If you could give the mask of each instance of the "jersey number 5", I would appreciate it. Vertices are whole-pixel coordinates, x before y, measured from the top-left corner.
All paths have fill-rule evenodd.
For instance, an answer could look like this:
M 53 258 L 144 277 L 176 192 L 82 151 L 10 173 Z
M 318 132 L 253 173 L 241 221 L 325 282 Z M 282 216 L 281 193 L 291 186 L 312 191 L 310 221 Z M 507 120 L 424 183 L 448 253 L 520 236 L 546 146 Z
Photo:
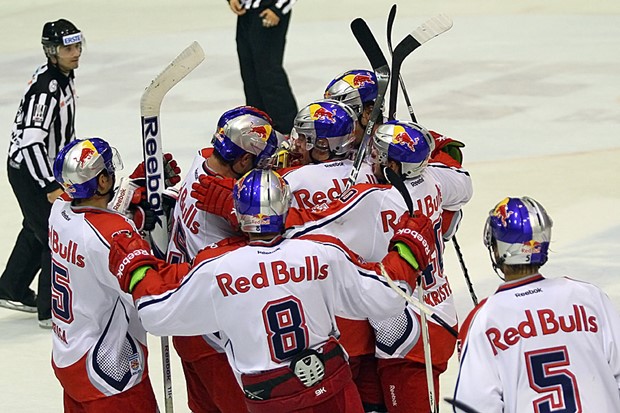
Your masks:
M 280 363 L 292 357 L 304 349 L 308 347 L 308 330 L 305 321 L 302 304 L 296 297 L 289 296 L 278 300 L 268 302 L 263 308 L 262 312 L 265 327 L 268 337 L 272 361 Z
M 52 287 L 52 310 L 56 318 L 63 321 L 68 324 L 72 322 L 74 318 L 72 310 L 72 291 L 69 282 L 69 274 L 68 269 L 54 260 L 52 260 L 52 275 L 51 279 Z
M 525 353 L 526 362 L 530 387 L 540 394 L 547 394 L 533 402 L 534 411 L 540 413 L 583 413 L 576 379 L 573 373 L 565 367 L 571 366 L 566 345 L 558 347 L 542 349 Z

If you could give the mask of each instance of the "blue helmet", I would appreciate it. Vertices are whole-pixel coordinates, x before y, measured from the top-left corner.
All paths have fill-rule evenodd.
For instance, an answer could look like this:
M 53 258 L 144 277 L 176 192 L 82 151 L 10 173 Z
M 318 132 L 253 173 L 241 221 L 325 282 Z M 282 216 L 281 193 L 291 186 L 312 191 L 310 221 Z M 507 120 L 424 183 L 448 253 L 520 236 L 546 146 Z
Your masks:
M 356 112 L 357 116 L 361 115 L 365 104 L 372 103 L 376 100 L 378 92 L 378 85 L 376 76 L 374 72 L 369 70 L 350 70 L 338 76 L 329 83 L 324 93 L 325 99 L 333 99 L 344 103 L 350 106 Z
M 258 109 L 248 106 L 241 106 L 225 112 L 219 119 L 216 132 L 212 140 L 213 149 L 228 162 L 232 162 L 239 157 L 247 153 L 255 155 L 254 166 L 262 166 L 276 151 L 278 144 L 278 140 L 269 116 Z
M 355 139 L 354 132 L 356 117 L 355 113 L 349 106 L 337 101 L 327 99 L 314 102 L 308 105 L 299 111 L 294 120 L 294 126 L 291 135 L 292 139 L 305 139 L 306 145 L 306 149 L 309 150 L 315 147 L 318 139 L 327 139 L 328 150 L 335 155 L 344 155 L 353 149 L 353 144 Z
M 435 147 L 434 140 L 429 131 L 417 123 L 393 120 L 380 125 L 373 134 L 372 146 L 373 162 L 386 165 L 388 160 L 394 160 L 401 163 L 402 173 L 407 179 L 420 175 L 427 164 L 431 154 Z
M 553 221 L 541 204 L 529 197 L 514 198 L 508 197 L 501 201 L 489 212 L 484 231 L 484 244 L 490 252 L 494 265 L 543 265 L 547 259 Z M 497 252 L 497 263 L 492 252 L 494 246 Z
M 97 179 L 100 173 L 105 170 L 111 177 L 117 171 L 122 169 L 123 165 L 118 152 L 102 139 L 97 137 L 74 140 L 60 150 L 54 162 L 53 169 L 54 177 L 63 187 L 65 191 L 74 199 L 83 199 L 92 197 L 97 193 L 98 185 Z
M 242 231 L 248 233 L 280 233 L 284 228 L 286 217 L 291 204 L 291 196 L 288 184 L 279 174 L 269 169 L 254 169 L 239 179 L 233 189 L 233 197 L 236 214 Z

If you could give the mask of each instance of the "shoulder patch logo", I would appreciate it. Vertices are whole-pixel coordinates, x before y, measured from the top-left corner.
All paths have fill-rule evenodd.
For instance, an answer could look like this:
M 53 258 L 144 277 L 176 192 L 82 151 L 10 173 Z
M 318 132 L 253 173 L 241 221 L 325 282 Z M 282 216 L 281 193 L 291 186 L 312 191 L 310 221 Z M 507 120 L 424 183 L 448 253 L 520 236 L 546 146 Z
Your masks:
M 51 93 L 55 93 L 58 87 L 58 82 L 54 79 L 52 79 L 49 84 L 49 90 Z

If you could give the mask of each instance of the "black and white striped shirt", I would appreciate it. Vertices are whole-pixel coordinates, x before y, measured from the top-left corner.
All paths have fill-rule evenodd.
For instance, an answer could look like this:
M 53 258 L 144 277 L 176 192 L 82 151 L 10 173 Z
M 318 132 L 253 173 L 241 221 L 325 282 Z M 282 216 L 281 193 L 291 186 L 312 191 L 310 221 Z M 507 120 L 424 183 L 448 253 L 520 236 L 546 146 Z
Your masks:
M 11 165 L 15 166 L 26 167 L 32 177 L 46 192 L 50 192 L 60 187 L 53 177 L 52 168 L 53 162 L 59 150 L 66 144 L 75 139 L 75 108 L 76 98 L 73 72 L 68 76 L 64 75 L 56 66 L 45 64 L 37 69 L 28 83 L 28 87 L 18 109 L 13 126 L 8 154 Z
M 272 7 L 276 9 L 275 11 L 282 15 L 287 14 L 295 4 L 296 0 L 239 0 L 240 4 L 246 9 L 259 9 L 264 10 L 264 9 Z

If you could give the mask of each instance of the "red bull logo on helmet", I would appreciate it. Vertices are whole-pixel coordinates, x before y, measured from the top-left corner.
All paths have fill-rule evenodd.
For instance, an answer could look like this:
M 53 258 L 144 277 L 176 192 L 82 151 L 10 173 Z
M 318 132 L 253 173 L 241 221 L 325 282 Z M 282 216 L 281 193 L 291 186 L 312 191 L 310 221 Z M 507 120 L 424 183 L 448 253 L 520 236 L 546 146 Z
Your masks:
M 370 75 L 364 74 L 352 74 L 343 77 L 343 81 L 355 88 L 359 88 L 368 84 L 375 84 L 375 82 Z
M 415 146 L 419 141 L 419 137 L 412 138 L 402 126 L 395 126 L 393 133 L 392 144 L 399 145 L 403 145 L 413 152 L 417 151 L 416 150 Z
M 87 162 L 91 160 L 94 156 L 98 154 L 98 151 L 90 141 L 84 141 L 81 145 L 82 148 L 78 158 L 76 159 L 80 168 L 84 168 Z
M 529 240 L 531 241 L 524 242 L 522 248 L 522 252 L 524 253 L 528 253 L 532 254 L 541 252 L 541 243 L 537 241 L 533 240 Z
M 514 214 L 514 211 L 508 211 L 508 203 L 511 198 L 506 198 L 497 204 L 493 212 L 493 216 L 499 218 L 502 224 L 505 228 L 507 225 L 507 221 L 512 214 Z
M 318 104 L 312 104 L 309 109 L 311 118 L 312 120 L 317 121 L 315 120 L 327 121 L 331 123 L 335 123 L 336 121 L 335 117 L 336 115 L 335 111 L 330 111 L 322 106 Z
M 267 141 L 272 132 L 272 128 L 269 124 L 263 125 L 258 125 L 256 126 L 252 124 L 248 133 L 257 135 L 263 142 Z

